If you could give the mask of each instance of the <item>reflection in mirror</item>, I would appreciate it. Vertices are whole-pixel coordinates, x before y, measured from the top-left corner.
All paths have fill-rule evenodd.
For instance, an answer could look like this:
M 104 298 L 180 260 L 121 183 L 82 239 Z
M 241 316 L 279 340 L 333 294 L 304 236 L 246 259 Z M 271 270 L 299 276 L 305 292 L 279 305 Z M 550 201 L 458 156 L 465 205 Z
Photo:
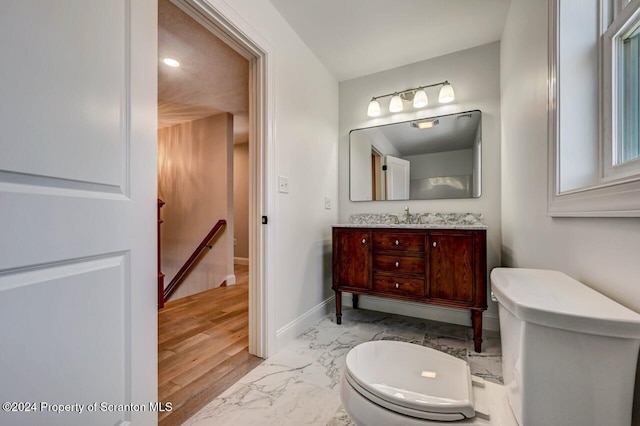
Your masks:
M 350 201 L 395 200 L 416 200 L 462 198 L 473 198 L 481 196 L 481 111 L 472 111 L 354 130 L 350 131 Z

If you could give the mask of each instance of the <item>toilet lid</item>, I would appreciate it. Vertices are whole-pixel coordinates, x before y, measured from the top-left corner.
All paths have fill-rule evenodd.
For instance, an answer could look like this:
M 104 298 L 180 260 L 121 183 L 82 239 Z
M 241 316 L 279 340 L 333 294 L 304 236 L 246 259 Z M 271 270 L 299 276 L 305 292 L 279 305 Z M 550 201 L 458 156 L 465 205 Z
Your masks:
M 475 414 L 470 371 L 467 363 L 446 353 L 414 344 L 394 341 L 374 341 L 361 344 L 351 349 L 346 358 L 346 373 L 348 378 L 364 390 L 363 395 L 369 393 L 388 404 L 382 404 L 392 409 L 389 405 L 405 407 L 412 411 L 421 413 L 420 417 L 435 420 L 472 418 Z

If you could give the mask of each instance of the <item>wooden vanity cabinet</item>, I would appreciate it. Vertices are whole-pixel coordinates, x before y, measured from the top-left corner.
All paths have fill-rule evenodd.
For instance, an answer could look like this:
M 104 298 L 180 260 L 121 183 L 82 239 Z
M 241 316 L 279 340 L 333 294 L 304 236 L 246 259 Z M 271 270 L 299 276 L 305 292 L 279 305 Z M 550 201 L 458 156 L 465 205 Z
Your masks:
M 357 229 L 352 228 L 333 235 L 333 255 L 334 286 L 346 289 L 370 289 L 371 261 L 371 232 L 367 230 Z
M 357 308 L 357 297 L 362 294 L 458 308 L 470 309 L 474 334 L 474 349 L 480 353 L 482 340 L 482 311 L 487 309 L 486 292 L 486 229 L 409 229 L 385 228 L 333 227 L 333 287 L 336 297 L 336 321 L 341 324 L 342 295 L 343 290 L 353 294 L 354 308 Z

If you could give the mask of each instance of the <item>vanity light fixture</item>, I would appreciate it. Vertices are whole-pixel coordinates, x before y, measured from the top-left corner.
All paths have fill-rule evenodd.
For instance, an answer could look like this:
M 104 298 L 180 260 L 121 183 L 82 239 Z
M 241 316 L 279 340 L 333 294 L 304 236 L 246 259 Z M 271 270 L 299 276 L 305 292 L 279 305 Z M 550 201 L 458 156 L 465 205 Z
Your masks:
M 372 99 L 369 104 L 368 108 L 367 115 L 371 117 L 375 117 L 380 115 L 380 106 L 378 102 L 375 98 L 372 98 Z
M 399 94 L 395 93 L 392 97 L 389 104 L 389 111 L 392 112 L 401 112 L 403 109 L 403 105 L 402 100 L 399 95 Z
M 423 88 L 419 88 L 414 94 L 413 103 L 414 108 L 420 108 L 424 107 L 428 105 L 428 98 L 426 93 Z
M 450 84 L 450 83 L 446 82 L 445 83 L 441 89 L 439 95 L 439 102 L 442 103 L 448 103 L 452 102 L 455 98 L 454 90 Z
M 413 102 L 413 108 L 422 108 L 428 105 L 428 98 L 425 89 L 437 86 L 442 86 L 439 95 L 439 103 L 451 103 L 455 98 L 454 92 L 451 85 L 448 81 L 444 81 L 438 83 L 422 86 L 388 94 L 372 97 L 367 110 L 367 115 L 371 117 L 379 116 L 381 111 L 378 99 L 387 97 L 391 97 L 389 105 L 389 112 L 395 113 L 403 111 L 403 101 Z

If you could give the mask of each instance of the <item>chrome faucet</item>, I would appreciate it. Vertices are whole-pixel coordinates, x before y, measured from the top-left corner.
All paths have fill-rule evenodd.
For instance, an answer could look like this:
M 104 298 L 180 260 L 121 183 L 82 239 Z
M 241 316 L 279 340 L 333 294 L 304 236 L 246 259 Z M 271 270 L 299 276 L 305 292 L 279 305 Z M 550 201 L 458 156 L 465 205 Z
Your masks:
M 406 216 L 405 222 L 406 224 L 410 224 L 411 222 L 411 216 L 409 210 L 409 206 L 405 206 L 405 210 Z

